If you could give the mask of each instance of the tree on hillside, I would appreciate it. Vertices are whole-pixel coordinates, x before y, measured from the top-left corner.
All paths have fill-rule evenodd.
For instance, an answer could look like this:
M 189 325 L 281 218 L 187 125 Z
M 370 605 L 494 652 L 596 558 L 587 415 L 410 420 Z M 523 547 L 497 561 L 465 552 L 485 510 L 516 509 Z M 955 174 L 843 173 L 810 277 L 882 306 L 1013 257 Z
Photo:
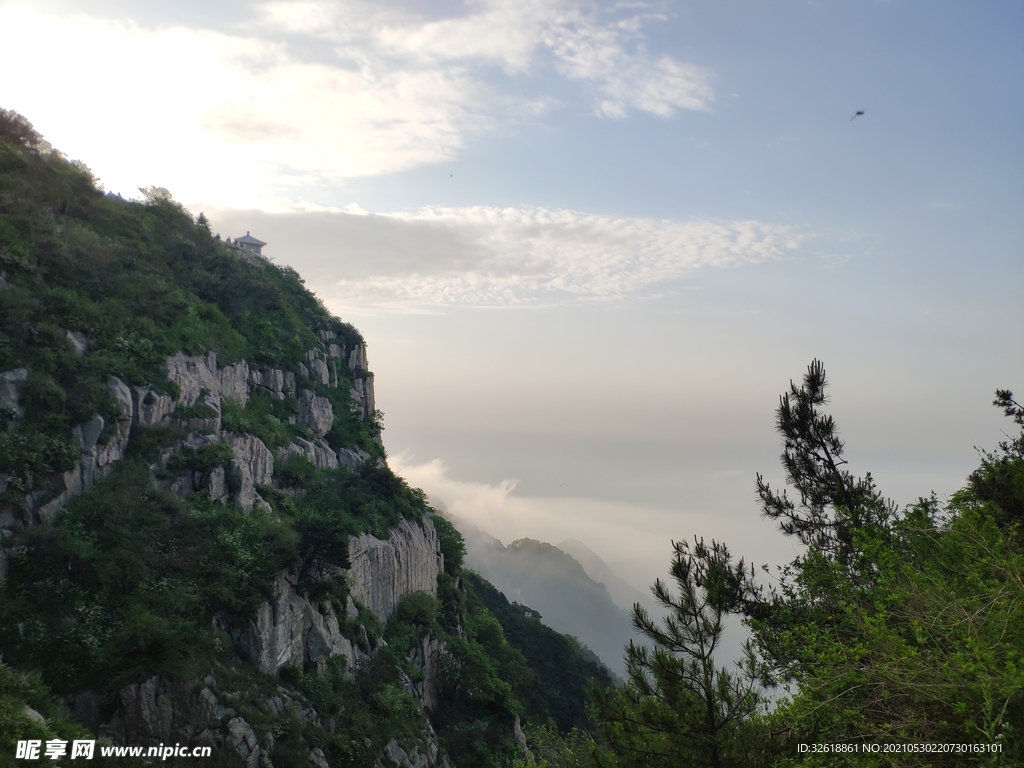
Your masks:
M 983 454 L 982 466 L 969 479 L 968 486 L 942 506 L 933 495 L 899 511 L 876 490 L 869 475 L 857 479 L 847 472 L 835 423 L 820 410 L 826 402 L 824 368 L 815 360 L 800 389 L 792 385 L 778 409 L 778 427 L 786 442 L 783 457 L 789 483 L 798 488 L 799 504 L 771 491 L 759 476 L 757 484 L 765 515 L 779 520 L 784 533 L 798 537 L 808 548 L 784 569 L 764 600 L 746 606 L 758 649 L 771 666 L 774 679 L 793 683 L 794 696 L 782 702 L 765 722 L 777 736 L 776 765 L 1011 765 L 1021 758 L 1019 736 L 1024 727 L 1024 558 L 1016 542 L 1017 527 L 1008 511 L 1024 504 L 1024 458 L 1012 448 L 1018 440 L 1002 445 L 1003 455 Z M 1002 752 L 947 755 L 899 754 L 897 758 L 829 755 L 827 759 L 795 753 L 795 743 L 951 743 L 962 740 L 996 746 Z M 1021 415 L 1009 392 L 999 392 L 995 403 L 1013 417 Z
M 790 381 L 790 392 L 781 396 L 777 414 L 777 429 L 784 439 L 784 449 L 781 459 L 786 471 L 788 483 L 794 486 L 799 495 L 799 505 L 790 499 L 786 491 L 775 493 L 758 473 L 757 488 L 764 516 L 780 521 L 780 528 L 788 535 L 796 535 L 803 544 L 844 559 L 850 556 L 854 548 L 852 531 L 863 526 L 884 526 L 895 512 L 895 506 L 878 492 L 869 474 L 858 479 L 843 467 L 848 463 L 843 457 L 844 446 L 833 418 L 820 410 L 828 401 L 826 393 L 827 380 L 823 364 L 816 359 L 811 362 L 800 388 Z
M 785 444 L 782 459 L 795 498 L 773 491 L 760 475 L 756 480 L 763 513 L 805 546 L 800 555 L 780 570 L 774 583 L 760 591 L 741 561 L 734 565 L 724 545 L 676 546 L 672 569 L 679 597 L 658 581 L 654 593 L 670 614 L 661 627 L 637 606 L 633 623 L 654 643 L 653 653 L 630 645 L 627 654 L 630 675 L 624 690 L 594 696 L 594 715 L 609 753 L 601 762 L 619 768 L 689 765 L 856 766 L 1007 766 L 1024 764 L 1024 552 L 1020 546 L 1024 513 L 1024 431 L 1000 444 L 998 453 L 982 452 L 981 466 L 970 476 L 966 487 L 943 504 L 933 495 L 900 511 L 876 489 L 869 474 L 858 478 L 848 471 L 836 423 L 823 409 L 827 402 L 825 368 L 814 360 L 799 387 L 791 383 L 777 410 L 777 426 Z M 737 673 L 719 668 L 713 663 L 724 615 L 742 611 L 754 638 Z M 875 755 L 858 747 L 880 744 L 969 744 L 970 749 L 935 754 L 909 750 Z M 770 712 L 758 713 L 759 679 L 786 684 L 790 695 L 777 701 Z M 1007 390 L 998 390 L 994 404 L 1024 428 L 1024 409 Z M 798 751 L 797 744 L 843 744 L 846 751 L 815 755 Z
M 724 633 L 726 617 L 757 596 L 758 590 L 743 560 L 734 563 L 725 544 L 696 540 L 692 547 L 686 542 L 675 542 L 671 572 L 678 594 L 673 594 L 665 583 L 657 579 L 651 592 L 669 614 L 660 626 L 639 603 L 633 609 L 633 625 L 653 643 L 653 650 L 630 642 L 626 655 L 628 682 L 619 692 L 596 692 L 596 712 L 602 732 L 618 766 L 644 766 L 650 768 L 685 765 L 719 767 L 750 764 L 746 748 L 751 717 L 761 701 L 759 680 L 763 672 L 750 644 L 745 645 L 745 657 L 734 672 L 717 665 L 716 656 Z

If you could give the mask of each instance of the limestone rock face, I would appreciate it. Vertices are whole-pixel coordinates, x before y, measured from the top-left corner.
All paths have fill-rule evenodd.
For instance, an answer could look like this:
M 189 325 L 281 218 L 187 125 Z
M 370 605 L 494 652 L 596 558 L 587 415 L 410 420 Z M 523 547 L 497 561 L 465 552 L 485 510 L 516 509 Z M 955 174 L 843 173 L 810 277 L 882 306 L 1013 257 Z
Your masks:
M 76 466 L 59 476 L 62 487 L 59 493 L 35 511 L 36 522 L 50 525 L 60 509 L 71 499 L 92 487 L 96 482 L 109 474 L 113 469 L 114 464 L 124 458 L 132 425 L 133 403 L 129 388 L 119 378 L 111 377 L 107 384 L 108 391 L 118 406 L 117 425 L 112 435 L 104 442 L 99 441 L 106 426 L 105 418 L 97 416 L 72 430 L 72 442 L 79 452 L 79 458 Z
M 295 590 L 294 577 L 283 571 L 276 582 L 274 600 L 261 605 L 254 620 L 243 627 L 225 627 L 254 663 L 266 674 L 276 674 L 283 666 L 296 665 L 308 670 L 317 668 L 328 657 L 344 654 L 350 666 L 360 663 L 366 656 L 341 634 L 337 617 L 331 609 L 323 613 Z
M 371 456 L 359 447 L 353 450 L 342 448 L 338 450 L 338 460 L 339 466 L 343 466 L 352 469 L 356 469 Z
M 117 404 L 119 410 L 118 423 L 118 434 L 126 442 L 129 436 L 134 414 L 134 406 L 131 391 L 127 385 L 117 377 L 110 377 L 107 382 L 107 389 Z
M 216 353 L 212 352 L 205 356 L 189 357 L 180 352 L 165 361 L 164 368 L 168 379 L 178 385 L 180 389 L 179 403 L 188 406 L 195 404 L 203 390 L 219 399 L 221 388 L 220 377 L 217 372 Z M 217 408 L 219 412 L 219 401 Z
M 348 367 L 353 370 L 360 370 L 365 371 L 369 368 L 366 354 L 365 345 L 361 344 L 357 344 L 352 350 L 349 356 Z
M 372 417 L 375 409 L 375 401 L 373 383 L 373 374 L 367 374 L 365 378 L 357 378 L 354 382 L 350 393 L 352 398 L 352 412 L 358 415 L 360 419 L 367 420 Z
M 274 469 L 274 459 L 272 453 L 260 439 L 252 435 L 240 435 L 230 434 L 227 439 L 234 452 L 231 468 L 239 474 L 241 482 L 236 498 L 236 503 L 246 512 L 251 512 L 255 503 L 263 501 L 256 492 L 256 485 L 270 485 Z
M 317 437 L 323 437 L 330 429 L 333 423 L 333 409 L 330 401 L 326 398 L 318 396 L 310 390 L 303 390 L 299 399 L 299 422 L 310 428 Z
M 339 460 L 330 447 L 322 440 L 311 441 L 297 436 L 291 444 L 279 450 L 277 454 L 277 462 L 284 462 L 291 456 L 296 454 L 305 456 L 319 469 L 333 469 L 339 467 Z
M 261 372 L 250 370 L 249 380 L 252 385 L 259 387 L 270 394 L 272 399 L 283 400 L 286 396 L 294 397 L 296 389 L 295 374 L 278 369 L 268 368 Z
M 258 667 L 267 674 L 275 674 L 284 666 L 297 665 L 307 670 L 320 668 L 327 658 L 343 654 L 351 667 L 360 665 L 366 657 L 363 651 L 342 634 L 339 619 L 332 608 L 322 610 L 297 591 L 295 577 L 285 571 L 277 578 L 273 600 L 263 603 L 254 619 L 242 626 L 223 626 Z M 352 596 L 363 603 L 383 622 L 392 614 L 401 598 L 416 591 L 425 591 L 435 596 L 437 577 L 443 568 L 443 560 L 432 523 L 428 519 L 423 526 L 405 520 L 391 531 L 387 540 L 381 540 L 367 534 L 349 539 L 351 569 L 348 574 L 352 585 Z M 437 641 L 429 638 L 422 643 L 415 660 L 425 672 L 425 678 L 416 692 L 423 702 L 437 703 L 432 681 L 436 678 L 436 664 L 445 647 Z
M 233 400 L 243 406 L 247 404 L 250 372 L 247 364 L 244 360 L 236 364 L 222 368 L 220 372 L 220 385 L 219 390 L 221 397 Z
M 170 683 L 158 675 L 143 682 L 126 685 L 119 691 L 119 706 L 108 724 L 101 726 L 100 732 L 117 744 L 149 747 L 180 742 L 195 746 L 208 745 L 218 752 L 231 754 L 247 768 L 259 768 L 268 764 L 266 752 L 248 723 L 233 709 L 223 706 L 209 686 L 199 691 Z
M 124 732 L 143 739 L 161 741 L 172 734 L 175 708 L 171 693 L 166 683 L 157 675 L 141 683 L 130 684 L 121 689 L 119 696 L 122 710 Z
M 313 376 L 322 384 L 327 386 L 330 382 L 330 372 L 326 363 L 326 362 L 318 358 L 312 361 Z
M 147 387 L 136 387 L 134 401 L 134 421 L 141 426 L 151 426 L 161 424 L 174 411 L 175 403 L 171 396 L 158 393 Z
M 234 717 L 227 725 L 227 736 L 225 740 L 225 746 L 239 756 L 246 768 L 257 768 L 261 765 L 262 751 L 257 738 L 248 723 L 242 717 Z
M 412 650 L 408 658 L 422 673 L 422 682 L 413 683 L 410 679 L 410 693 L 416 698 L 420 705 L 431 711 L 435 710 L 438 703 L 437 684 L 440 660 L 446 652 L 446 642 L 426 634 Z
M 384 541 L 366 533 L 349 539 L 350 576 L 352 581 L 351 593 L 354 599 L 363 603 L 384 623 L 393 614 L 401 597 L 421 590 L 436 597 L 437 576 L 443 571 L 443 561 L 435 529 L 428 518 L 422 525 L 406 520 L 391 530 L 388 538 Z

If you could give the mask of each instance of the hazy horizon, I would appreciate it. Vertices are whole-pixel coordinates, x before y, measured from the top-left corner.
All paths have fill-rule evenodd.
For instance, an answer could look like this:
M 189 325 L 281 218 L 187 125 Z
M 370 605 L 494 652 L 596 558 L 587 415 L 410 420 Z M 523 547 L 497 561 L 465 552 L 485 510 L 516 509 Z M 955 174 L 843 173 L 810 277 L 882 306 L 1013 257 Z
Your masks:
M 109 191 L 135 197 L 138 187 L 161 186 L 227 238 L 251 231 L 276 263 L 292 265 L 328 307 L 365 333 L 392 468 L 497 539 L 580 540 L 641 591 L 668 568 L 672 538 L 718 538 L 757 565 L 791 560 L 796 548 L 758 515 L 753 477 L 783 482 L 773 412 L 780 394 L 818 357 L 829 374 L 834 412 L 855 474 L 871 471 L 882 491 L 902 505 L 934 490 L 942 498 L 958 489 L 984 449 L 1003 439 L 1004 418 L 990 405 L 995 388 L 1024 389 L 1019 336 L 1024 323 L 1023 5 L 1011 2 L 732 3 L 470 2 L 190 2 L 144 6 L 122 0 L 4 0 L 0 2 L 0 106 L 23 113 L 55 147 L 88 165 Z

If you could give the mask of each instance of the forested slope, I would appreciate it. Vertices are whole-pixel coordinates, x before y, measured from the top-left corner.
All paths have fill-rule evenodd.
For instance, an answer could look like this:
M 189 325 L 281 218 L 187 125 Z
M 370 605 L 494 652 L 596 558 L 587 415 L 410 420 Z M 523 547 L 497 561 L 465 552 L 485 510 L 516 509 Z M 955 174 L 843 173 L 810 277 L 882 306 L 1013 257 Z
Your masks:
M 212 765 L 279 766 L 411 765 L 506 766 L 526 756 L 523 728 L 566 728 L 586 722 L 581 685 L 604 672 L 559 635 L 549 636 L 577 674 L 552 680 L 517 649 L 465 578 L 461 538 L 386 464 L 364 340 L 354 328 L 329 314 L 294 271 L 220 241 L 162 190 L 149 189 L 142 203 L 103 194 L 84 165 L 68 162 L 15 113 L 0 112 L 0 690 L 0 765 L 14 764 L 17 741 L 98 737 L 101 745 L 203 744 L 213 747 Z

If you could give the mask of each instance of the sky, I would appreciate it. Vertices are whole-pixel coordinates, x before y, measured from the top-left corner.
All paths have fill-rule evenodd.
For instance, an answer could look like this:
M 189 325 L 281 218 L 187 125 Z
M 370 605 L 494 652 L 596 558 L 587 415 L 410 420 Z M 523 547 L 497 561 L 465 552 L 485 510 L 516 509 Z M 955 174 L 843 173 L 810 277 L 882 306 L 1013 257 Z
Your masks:
M 391 465 L 435 501 L 506 542 L 521 537 L 582 540 L 641 590 L 667 571 L 672 539 L 718 538 L 752 562 L 782 564 L 797 550 L 758 514 L 755 474 L 783 483 L 773 412 L 779 397 L 815 357 L 823 361 L 852 472 L 871 472 L 882 490 L 902 505 L 930 492 L 948 497 L 1010 425 L 990 403 L 996 388 L 1024 389 L 1024 5 L 1014 0 L 964 3 L 943 0 L 610 2 L 512 0 L 333 2 L 0 0 L 0 107 L 20 111 L 56 148 L 88 165 L 108 191 L 139 198 L 139 187 L 160 186 L 227 238 L 253 232 L 275 263 L 294 266 L 326 305 L 365 334 Z

